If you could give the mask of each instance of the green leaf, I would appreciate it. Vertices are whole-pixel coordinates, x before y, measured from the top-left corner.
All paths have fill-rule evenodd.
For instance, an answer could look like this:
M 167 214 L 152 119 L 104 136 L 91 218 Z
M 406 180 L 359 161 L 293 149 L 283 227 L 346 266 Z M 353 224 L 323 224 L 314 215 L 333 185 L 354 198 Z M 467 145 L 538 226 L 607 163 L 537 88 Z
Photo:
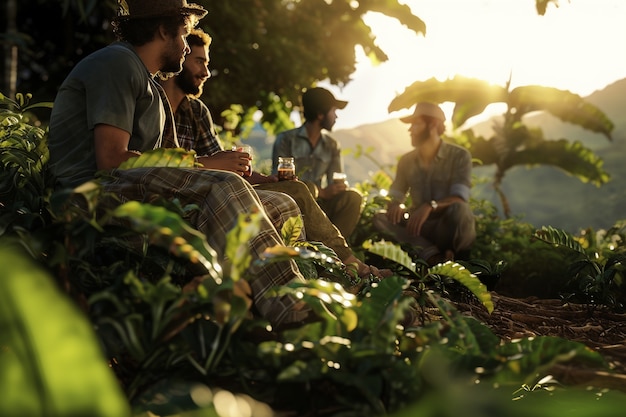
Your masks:
M 490 314 L 493 311 L 494 307 L 490 294 L 485 285 L 473 274 L 461 264 L 450 261 L 434 266 L 428 269 L 429 274 L 435 274 L 447 276 L 457 281 L 469 289 L 480 301 L 485 307 Z
M 578 141 L 574 142 L 570 142 L 564 139 L 556 140 L 542 141 L 520 149 L 512 153 L 506 158 L 506 162 L 502 164 L 502 169 L 507 169 L 511 167 L 524 165 L 533 166 L 539 165 L 550 166 L 558 168 L 567 174 L 575 177 L 584 182 L 590 182 L 596 186 L 600 186 L 606 183 L 610 180 L 610 176 L 603 168 L 604 161 L 591 150 Z
M 575 361 L 605 368 L 607 364 L 601 354 L 592 350 L 584 344 L 556 337 L 544 336 L 532 337 L 506 343 L 499 347 L 496 352 L 503 366 L 501 370 L 494 376 L 494 382 L 511 384 L 522 383 L 530 383 L 538 375 L 545 375 L 553 365 L 560 363 L 570 363 Z
M 302 217 L 296 216 L 297 217 L 292 217 L 285 222 L 284 223 L 281 230 L 281 236 L 286 246 L 291 246 L 295 244 L 300 236 L 301 236 L 304 225 Z
M 0 282 L 0 362 L 0 384 L 3 388 L 3 399 L 0 403 L 0 415 L 57 416 L 81 415 L 118 417 L 130 415 L 130 410 L 117 382 L 107 365 L 89 322 L 64 295 L 60 293 L 50 277 L 16 250 L 6 247 L 0 248 L 0 262 L 3 266 Z
M 138 156 L 130 159 L 119 165 L 119 169 L 127 169 L 153 167 L 193 168 L 197 166 L 195 159 L 195 151 L 187 151 L 181 148 L 160 148 L 145 152 Z
M 395 262 L 407 268 L 409 271 L 416 272 L 416 264 L 407 252 L 403 251 L 400 245 L 392 242 L 382 240 L 374 243 L 369 240 L 363 243 L 363 247 L 370 252 Z
M 565 90 L 537 85 L 529 85 L 515 88 L 509 93 L 509 106 L 516 109 L 516 115 L 520 118 L 531 111 L 545 111 L 557 117 L 563 121 L 577 125 L 585 129 L 602 134 L 611 140 L 611 135 L 614 125 L 611 121 L 601 110 L 578 95 Z
M 549 226 L 543 226 L 540 230 L 536 230 L 533 237 L 556 247 L 561 246 L 569 249 L 586 256 L 586 252 L 579 242 L 570 234 L 566 231 Z
M 135 230 L 139 232 L 148 234 L 151 243 L 167 249 L 175 255 L 202 265 L 208 274 L 217 280 L 221 275 L 221 267 L 217 261 L 217 254 L 214 249 L 210 247 L 204 235 L 187 224 L 179 215 L 164 208 L 142 203 L 135 201 L 131 201 L 117 207 L 113 212 L 114 216 L 128 219 Z
M 421 101 L 428 101 L 436 103 L 451 102 L 456 103 L 453 115 L 453 125 L 456 127 L 461 126 L 468 118 L 482 113 L 489 104 L 507 101 L 507 89 L 478 79 L 456 76 L 454 78 L 443 81 L 432 78 L 425 81 L 417 81 L 412 84 L 392 100 L 388 107 L 389 112 L 397 111 L 405 108 L 409 108 Z
M 239 213 L 237 225 L 226 234 L 226 245 L 225 254 L 231 265 L 230 276 L 233 280 L 237 281 L 244 275 L 248 268 L 252 259 L 250 252 L 249 241 L 259 234 L 260 227 L 261 213 Z

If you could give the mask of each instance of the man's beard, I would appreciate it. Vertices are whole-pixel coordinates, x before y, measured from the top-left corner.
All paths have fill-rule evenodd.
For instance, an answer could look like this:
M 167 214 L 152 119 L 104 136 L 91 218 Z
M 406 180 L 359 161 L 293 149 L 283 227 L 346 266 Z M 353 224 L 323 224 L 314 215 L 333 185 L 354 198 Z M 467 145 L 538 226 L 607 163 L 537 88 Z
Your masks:
M 174 73 L 176 74 L 182 71 L 182 65 L 184 57 L 184 53 L 177 48 L 175 46 L 173 42 L 171 42 L 170 47 L 164 54 L 162 67 L 159 72 L 166 73 Z
M 199 97 L 202 93 L 202 84 L 197 85 L 194 81 L 194 77 L 192 73 L 187 69 L 183 66 L 182 71 L 176 76 L 174 80 L 176 84 L 181 90 L 185 95 L 190 95 L 195 97 Z
M 320 124 L 322 128 L 330 132 L 332 130 L 334 123 L 331 122 L 330 118 L 329 118 L 325 115 Z
M 182 58 L 178 58 L 173 56 L 166 56 L 163 64 L 161 70 L 162 73 L 172 73 L 177 74 L 181 71 L 182 67 Z
M 417 146 L 423 143 L 428 141 L 430 134 L 429 130 L 425 129 L 423 129 L 419 134 L 414 137 L 412 135 L 412 144 L 413 146 Z

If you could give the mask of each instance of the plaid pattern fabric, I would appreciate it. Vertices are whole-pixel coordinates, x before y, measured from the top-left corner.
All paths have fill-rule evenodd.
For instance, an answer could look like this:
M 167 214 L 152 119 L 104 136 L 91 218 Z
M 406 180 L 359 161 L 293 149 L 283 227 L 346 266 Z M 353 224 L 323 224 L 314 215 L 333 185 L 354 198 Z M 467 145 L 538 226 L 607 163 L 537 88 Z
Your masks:
M 250 185 L 236 174 L 225 171 L 158 167 L 160 168 L 139 168 L 127 170 L 114 170 L 100 179 L 105 191 L 120 199 L 110 198 L 103 202 L 109 209 L 123 202 L 134 200 L 149 203 L 163 198 L 170 199 L 178 199 L 182 205 L 195 204 L 199 206 L 199 210 L 193 211 L 186 220 L 195 228 L 206 235 L 208 242 L 218 253 L 221 258 L 224 254 L 226 233 L 234 227 L 238 220 L 239 213 L 249 213 L 253 211 L 264 213 L 261 202 Z M 248 243 L 253 259 L 249 272 L 253 278 L 250 283 L 253 293 L 254 303 L 260 314 L 276 326 L 286 323 L 302 321 L 310 312 L 297 301 L 291 297 L 269 298 L 265 294 L 273 287 L 304 280 L 293 261 L 260 266 L 253 262 L 261 257 L 265 249 L 283 243 L 274 226 L 267 216 L 263 214 L 260 233 Z M 300 214 L 294 202 L 287 199 L 287 206 L 281 206 L 280 210 L 286 210 L 282 215 Z M 281 220 L 274 220 L 274 224 L 279 224 Z
M 260 190 L 255 188 L 255 190 L 268 217 L 280 235 L 282 226 L 289 218 L 300 216 L 301 214 L 297 204 L 296 203 L 293 198 L 286 194 L 280 192 Z M 297 240 L 302 241 L 306 240 L 305 231 L 303 229 Z
M 198 99 L 185 97 L 179 105 L 175 114 L 174 122 L 176 129 L 174 133 L 170 127 L 164 133 L 164 140 L 168 143 L 173 143 L 175 138 L 179 146 L 189 151 L 194 149 L 198 155 L 210 155 L 223 150 L 223 146 L 215 129 L 210 112 L 204 103 Z M 266 192 L 257 192 L 265 211 L 279 233 L 285 221 L 292 217 L 300 216 L 301 212 L 293 199 L 287 195 L 279 192 L 264 191 Z M 305 240 L 304 228 L 298 240 Z
M 208 109 L 200 99 L 191 99 L 187 97 L 179 104 L 175 117 L 176 128 L 180 146 L 187 150 L 194 149 L 199 156 L 210 155 L 216 152 L 223 150 L 223 148 L 213 122 L 212 117 Z

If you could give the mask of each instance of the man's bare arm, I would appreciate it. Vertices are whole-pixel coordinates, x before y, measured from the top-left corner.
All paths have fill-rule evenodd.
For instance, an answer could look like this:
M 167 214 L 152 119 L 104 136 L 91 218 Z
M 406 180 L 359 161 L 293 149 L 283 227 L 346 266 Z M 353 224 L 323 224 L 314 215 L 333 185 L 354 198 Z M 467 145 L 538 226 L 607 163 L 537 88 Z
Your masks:
M 133 157 L 140 155 L 139 151 L 132 151 L 127 148 L 130 140 L 130 134 L 124 130 L 111 125 L 99 124 L 94 127 L 94 142 L 97 167 L 101 170 L 109 170 L 117 167 L 123 162 Z

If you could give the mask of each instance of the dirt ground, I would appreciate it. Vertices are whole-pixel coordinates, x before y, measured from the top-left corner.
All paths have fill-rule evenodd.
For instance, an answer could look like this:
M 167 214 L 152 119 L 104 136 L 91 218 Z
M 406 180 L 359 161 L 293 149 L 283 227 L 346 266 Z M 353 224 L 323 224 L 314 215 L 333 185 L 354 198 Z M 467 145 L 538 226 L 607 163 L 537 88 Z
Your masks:
M 626 391 L 626 314 L 618 314 L 587 305 L 566 303 L 562 300 L 531 298 L 518 299 L 505 296 L 492 292 L 491 294 L 495 310 L 490 314 L 477 302 L 453 302 L 461 312 L 472 316 L 489 326 L 496 335 L 505 340 L 511 340 L 523 337 L 540 336 L 555 336 L 582 343 L 601 354 L 611 366 L 609 371 L 604 370 L 584 369 L 559 365 L 551 369 L 551 374 L 564 384 L 585 386 L 594 385 Z

